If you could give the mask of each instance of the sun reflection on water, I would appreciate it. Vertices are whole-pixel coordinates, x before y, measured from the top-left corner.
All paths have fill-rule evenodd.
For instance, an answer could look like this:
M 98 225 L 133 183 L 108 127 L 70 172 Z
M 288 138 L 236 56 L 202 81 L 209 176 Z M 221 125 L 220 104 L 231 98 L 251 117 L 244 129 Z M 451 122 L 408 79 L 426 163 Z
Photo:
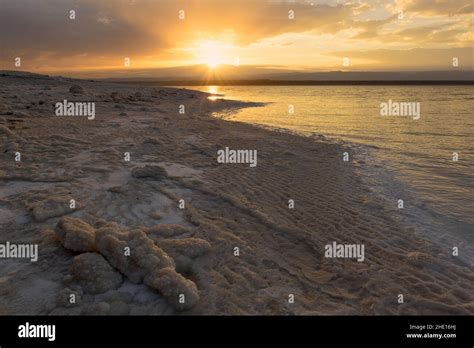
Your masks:
M 211 94 L 213 94 L 212 95 L 208 97 L 208 99 L 214 101 L 219 99 L 223 99 L 224 94 L 219 94 L 219 87 L 217 86 L 208 86 L 207 88 L 207 92 Z

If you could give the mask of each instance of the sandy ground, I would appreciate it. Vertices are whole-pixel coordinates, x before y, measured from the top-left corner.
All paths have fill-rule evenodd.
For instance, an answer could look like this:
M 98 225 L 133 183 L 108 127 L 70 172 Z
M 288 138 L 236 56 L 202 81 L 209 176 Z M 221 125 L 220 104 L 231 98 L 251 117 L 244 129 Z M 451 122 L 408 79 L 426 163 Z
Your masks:
M 238 102 L 207 99 L 207 95 L 196 91 L 44 77 L 39 75 L 0 72 L 0 141 L 3 147 L 0 171 L 0 243 L 39 243 L 39 260 L 0 259 L 0 314 L 7 314 L 246 314 L 280 315 L 285 314 L 333 315 L 338 314 L 474 314 L 474 266 L 451 255 L 451 246 L 436 244 L 400 225 L 388 208 L 372 194 L 362 179 L 361 163 L 342 161 L 343 146 L 320 139 L 310 139 L 210 117 L 212 113 L 229 111 L 248 105 Z M 133 266 L 120 264 L 112 244 L 100 246 L 99 235 L 126 235 L 124 244 L 131 243 L 133 233 L 140 236 L 132 249 L 140 253 Z M 96 102 L 96 116 L 93 121 L 83 117 L 55 116 L 53 105 L 64 100 Z M 218 164 L 216 151 L 227 147 L 235 149 L 258 149 L 258 166 L 253 168 L 246 164 Z M 365 244 L 365 260 L 324 258 L 324 245 L 334 242 Z M 58 234 L 58 222 L 66 217 L 80 228 L 63 228 L 73 239 L 88 231 L 91 244 L 73 251 Z M 183 309 L 173 301 L 177 293 L 173 283 L 183 287 L 195 300 Z M 86 251 L 101 255 L 101 264 L 79 263 L 78 256 Z M 172 262 L 170 279 L 152 269 L 164 258 Z M 69 91 L 72 85 L 80 85 L 84 92 L 75 94 Z M 71 293 L 78 295 L 76 304 L 66 300 Z M 75 209 L 69 207 L 70 198 L 78 202 Z M 21 162 L 15 162 L 15 152 L 21 152 Z M 150 264 L 144 262 L 150 255 L 157 256 Z M 294 210 L 288 207 L 289 198 L 295 201 Z M 185 105 L 185 114 L 178 113 L 179 105 Z M 130 152 L 130 162 L 124 160 L 124 152 Z M 404 304 L 398 303 L 398 294 L 403 294 Z M 294 304 L 288 301 L 290 294 L 294 295 Z M 184 199 L 184 210 L 178 205 Z

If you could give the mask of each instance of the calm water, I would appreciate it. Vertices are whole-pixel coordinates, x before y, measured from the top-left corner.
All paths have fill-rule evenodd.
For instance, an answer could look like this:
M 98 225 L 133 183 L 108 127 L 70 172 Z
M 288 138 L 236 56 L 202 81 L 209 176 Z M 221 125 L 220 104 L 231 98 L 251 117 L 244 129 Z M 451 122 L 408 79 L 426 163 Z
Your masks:
M 474 166 L 474 86 L 226 86 L 214 87 L 188 87 L 208 92 L 224 94 L 222 98 L 270 103 L 263 107 L 245 108 L 230 117 L 234 120 L 287 129 L 305 135 L 322 134 L 330 138 L 354 144 L 358 148 L 367 150 L 365 161 L 374 175 L 370 175 L 375 190 L 383 194 L 396 205 L 397 199 L 404 199 L 403 215 L 430 232 L 436 231 L 439 236 L 456 233 L 472 238 L 474 234 Z M 380 104 L 389 100 L 400 102 L 420 102 L 421 117 L 416 121 L 411 117 L 380 116 Z M 453 162 L 453 152 L 458 152 L 459 161 Z M 289 113 L 289 105 L 294 105 L 294 114 Z

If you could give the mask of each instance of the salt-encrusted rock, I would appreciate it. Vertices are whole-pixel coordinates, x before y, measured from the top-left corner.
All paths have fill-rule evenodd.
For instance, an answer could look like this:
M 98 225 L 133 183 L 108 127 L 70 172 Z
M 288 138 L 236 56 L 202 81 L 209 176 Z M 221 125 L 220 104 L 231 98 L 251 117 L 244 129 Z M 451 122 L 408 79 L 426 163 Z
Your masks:
M 199 300 L 199 295 L 198 290 L 194 282 L 185 278 L 174 270 L 173 268 L 167 267 L 152 273 L 145 278 L 145 284 L 161 293 L 175 308 L 175 309 L 180 311 L 189 309 L 196 305 Z
M 158 269 L 166 267 L 170 267 L 174 268 L 173 260 L 146 235 L 143 231 L 139 230 L 132 231 L 128 233 L 123 233 L 112 227 L 108 227 L 97 230 L 96 238 L 96 246 L 98 251 L 105 256 L 109 263 L 123 273 L 134 283 L 141 283 L 148 274 Z
M 71 267 L 73 279 L 67 281 L 79 284 L 86 294 L 96 294 L 103 293 L 116 288 L 122 283 L 123 278 L 117 270 L 124 274 L 131 281 L 135 283 L 144 283 L 164 295 L 177 310 L 185 310 L 194 306 L 200 298 L 195 284 L 175 271 L 175 264 L 172 258 L 141 230 L 128 231 L 121 229 L 118 224 L 102 220 L 96 222 L 97 230 L 79 218 L 69 217 L 63 217 L 59 222 L 55 230 L 64 247 L 76 251 L 95 251 L 76 256 Z M 189 268 L 191 263 L 191 257 L 197 257 L 211 249 L 210 245 L 207 241 L 196 238 L 188 238 L 177 241 L 165 241 L 166 246 L 176 255 L 181 269 Z M 107 310 L 107 314 L 128 314 L 130 307 L 121 298 Z
M 104 258 L 104 257 L 96 253 L 85 253 L 74 257 L 74 258 L 71 268 L 71 273 L 74 277 L 75 281 L 79 283 L 86 293 L 95 294 L 99 294 L 119 287 L 122 283 L 122 277 L 120 273 L 113 269 L 110 265 Z
M 80 289 L 75 290 L 68 288 L 64 288 L 59 294 L 57 302 L 59 306 L 70 308 L 68 307 L 80 306 L 82 302 L 82 297 L 83 293 Z
M 132 169 L 132 177 L 137 178 L 145 178 L 154 180 L 158 180 L 162 179 L 167 176 L 166 170 L 163 168 L 159 166 L 153 165 L 147 165 L 144 167 L 140 167 Z
M 130 312 L 130 306 L 126 303 L 122 301 L 114 301 L 109 303 L 110 308 L 108 312 L 107 311 L 107 315 L 128 315 Z
M 83 311 L 83 315 L 107 315 L 110 309 L 110 304 L 104 301 L 99 301 L 101 302 L 96 302 L 88 303 L 84 306 Z
M 123 302 L 129 304 L 133 302 L 133 297 L 135 296 L 128 292 L 111 291 L 106 293 L 102 295 L 101 299 L 109 303 L 116 302 Z
M 71 210 L 70 203 L 71 197 L 67 196 L 50 196 L 43 201 L 40 201 L 33 204 L 31 206 L 33 217 L 35 221 L 42 222 L 54 217 L 58 217 L 72 212 L 81 208 L 81 206 L 77 201 L 75 204 L 75 208 Z
M 153 240 L 148 237 L 143 231 L 138 230 L 134 230 L 129 233 L 129 243 L 131 250 L 133 250 L 135 254 L 134 257 L 139 265 L 144 268 L 148 270 L 149 272 L 166 267 L 174 267 L 172 259 L 160 248 L 155 244 Z
M 128 315 L 130 312 L 130 306 L 122 301 L 108 302 L 102 301 L 98 303 L 94 303 L 87 305 L 84 309 L 84 314 L 87 315 Z
M 185 238 L 181 239 L 164 239 L 159 241 L 159 245 L 167 252 L 173 256 L 179 254 L 186 256 L 190 258 L 195 258 L 203 255 L 210 251 L 211 247 L 210 243 L 203 239 L 197 238 Z
M 106 226 L 96 230 L 96 245 L 97 251 L 105 257 L 111 265 L 119 270 L 129 278 L 132 282 L 139 283 L 142 276 L 138 274 L 141 270 L 131 262 L 130 256 L 127 257 L 126 248 L 129 247 L 127 242 L 128 238 L 126 234 L 122 232 L 115 226 Z
M 79 85 L 74 85 L 70 87 L 69 92 L 75 94 L 82 94 L 84 93 L 84 89 Z
M 182 273 L 192 271 L 192 267 L 194 263 L 193 260 L 194 259 L 205 254 L 211 250 L 211 245 L 205 240 L 197 238 L 169 239 L 163 239 L 157 238 L 153 234 L 154 239 L 158 245 L 162 248 L 173 258 L 177 271 Z
M 194 263 L 192 258 L 179 254 L 175 254 L 177 255 L 171 255 L 175 264 L 175 270 L 180 273 L 184 274 L 188 274 L 193 272 L 193 267 Z
M 95 251 L 95 233 L 94 228 L 79 218 L 71 217 L 62 217 L 58 223 L 55 229 L 56 234 L 59 238 L 64 248 L 79 252 Z
M 81 306 L 76 306 L 72 307 L 57 307 L 52 310 L 48 315 L 53 316 L 76 316 L 76 317 L 83 314 L 83 307 Z
M 115 222 L 102 219 L 98 219 L 96 222 L 96 227 L 98 228 L 107 227 L 115 229 L 110 232 L 112 233 L 118 232 L 120 231 L 120 227 L 118 223 Z
M 147 233 L 156 235 L 158 237 L 171 237 L 180 235 L 184 233 L 189 232 L 189 229 L 181 225 L 175 224 L 159 224 L 145 229 L 146 234 Z
M 90 305 L 86 307 L 85 312 L 86 315 L 106 315 L 109 313 L 110 309 L 110 304 L 106 302 L 98 302 L 100 303 Z

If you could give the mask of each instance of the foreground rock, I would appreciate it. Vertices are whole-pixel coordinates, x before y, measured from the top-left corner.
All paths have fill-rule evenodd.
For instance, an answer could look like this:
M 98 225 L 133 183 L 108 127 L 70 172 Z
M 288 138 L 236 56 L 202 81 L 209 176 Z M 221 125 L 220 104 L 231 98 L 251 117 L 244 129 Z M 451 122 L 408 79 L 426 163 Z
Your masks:
M 193 265 L 193 260 L 198 257 L 202 256 L 207 253 L 211 250 L 211 245 L 205 240 L 197 238 L 185 238 L 181 239 L 160 239 L 158 242 L 159 244 L 167 253 L 173 257 L 176 267 L 177 272 L 186 272 L 190 271 Z
M 82 297 L 83 293 L 82 290 L 78 289 L 74 290 L 70 288 L 67 287 L 61 291 L 58 296 L 58 300 L 57 301 L 59 306 L 68 308 L 78 306 L 80 306 L 82 302 Z M 75 298 L 73 302 L 72 303 L 71 298 Z
M 140 179 L 144 178 L 149 179 L 156 180 L 160 180 L 166 177 L 167 175 L 166 170 L 163 168 L 159 166 L 153 165 L 147 165 L 144 167 L 134 168 L 132 171 L 132 177 Z
M 199 294 L 196 284 L 176 272 L 174 260 L 149 237 L 141 230 L 121 230 L 117 224 L 105 221 L 99 221 L 97 230 L 79 218 L 71 217 L 63 217 L 57 225 L 55 231 L 64 247 L 72 251 L 87 252 L 75 257 L 71 268 L 72 278 L 83 288 L 86 293 L 97 294 L 117 288 L 122 282 L 121 273 L 127 277 L 130 281 L 138 284 L 143 283 L 157 291 L 167 298 L 176 310 L 185 310 L 194 306 L 199 301 Z M 207 241 L 195 238 L 188 238 L 180 240 L 166 242 L 168 250 L 172 250 L 179 259 L 180 264 L 189 263 L 190 257 L 196 257 L 208 251 L 211 247 Z
M 201 256 L 205 254 L 211 250 L 211 246 L 210 243 L 203 239 L 197 238 L 184 238 L 182 239 L 168 239 L 160 240 L 160 246 L 164 249 L 169 253 L 174 255 L 179 254 L 192 258 L 196 258 Z
M 55 229 L 56 234 L 65 248 L 73 251 L 82 252 L 95 251 L 95 231 L 91 226 L 79 218 L 71 217 L 62 217 L 58 223 Z
M 144 228 L 144 231 L 149 234 L 152 234 L 157 237 L 172 237 L 183 234 L 189 232 L 189 229 L 181 225 L 173 224 L 159 224 L 148 228 Z M 160 213 L 155 212 L 153 213 L 155 217 L 159 217 L 161 220 L 161 215 L 158 214 Z
M 97 231 L 97 250 L 116 268 L 130 279 L 133 283 L 142 283 L 145 277 L 150 273 L 158 269 L 169 267 L 174 268 L 174 261 L 143 232 L 139 230 L 132 231 L 128 233 L 118 233 L 111 228 L 106 228 Z
M 71 268 L 71 273 L 74 278 L 86 293 L 95 294 L 99 294 L 119 287 L 122 283 L 122 275 L 111 267 L 109 263 L 104 258 L 104 257 L 96 253 L 83 253 L 83 254 L 76 256 L 73 261 Z
M 75 209 L 70 209 L 70 201 L 71 197 L 55 196 L 49 196 L 46 200 L 35 203 L 29 207 L 32 211 L 32 214 L 35 221 L 39 222 L 43 222 L 51 218 L 62 216 L 73 212 L 81 208 L 77 201 Z
M 180 311 L 189 309 L 195 306 L 199 300 L 199 294 L 195 283 L 187 279 L 175 271 L 173 268 L 167 267 L 151 274 L 145 278 L 145 284 L 157 290 L 168 299 L 168 300 L 176 309 Z

